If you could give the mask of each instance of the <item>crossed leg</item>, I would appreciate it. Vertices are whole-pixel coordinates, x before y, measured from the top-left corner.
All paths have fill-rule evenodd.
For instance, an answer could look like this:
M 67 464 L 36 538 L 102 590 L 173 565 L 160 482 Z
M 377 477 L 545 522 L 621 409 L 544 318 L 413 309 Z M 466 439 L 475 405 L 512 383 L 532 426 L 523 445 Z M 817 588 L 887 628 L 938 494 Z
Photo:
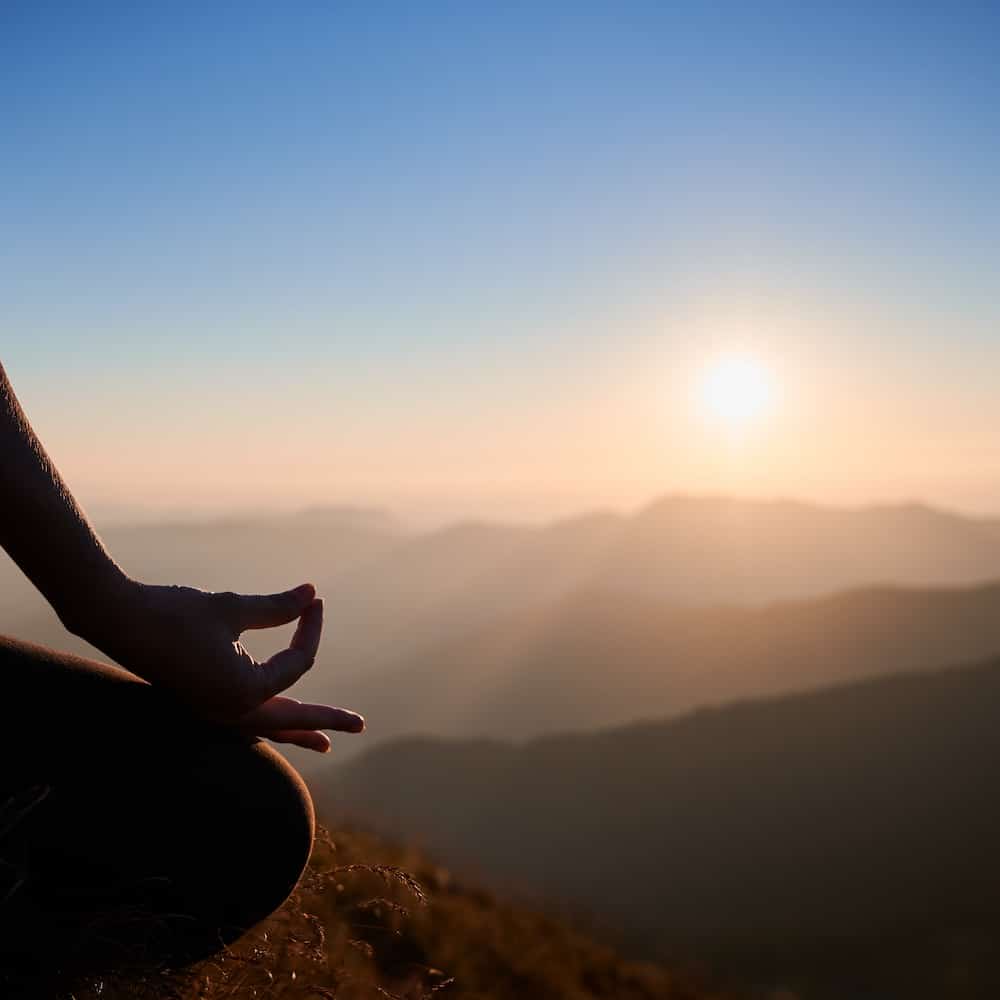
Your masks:
M 52 963 L 54 939 L 64 954 L 83 947 L 94 960 L 96 944 L 143 949 L 149 958 L 173 964 L 212 953 L 277 908 L 292 891 L 309 857 L 314 829 L 312 802 L 298 774 L 268 744 L 197 720 L 160 691 L 120 669 L 0 637 L 0 690 L 4 691 L 0 737 L 0 877 L 0 900 L 0 948 L 19 962 Z M 4 803 L 13 828 L 4 833 Z

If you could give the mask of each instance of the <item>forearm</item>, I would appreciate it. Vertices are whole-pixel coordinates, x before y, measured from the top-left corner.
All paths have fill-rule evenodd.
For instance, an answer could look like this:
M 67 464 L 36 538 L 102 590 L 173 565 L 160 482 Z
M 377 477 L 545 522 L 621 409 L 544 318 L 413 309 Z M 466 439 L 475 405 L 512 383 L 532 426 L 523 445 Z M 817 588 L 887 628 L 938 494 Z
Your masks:
M 62 621 L 73 630 L 116 590 L 125 587 L 129 581 L 102 544 L 30 426 L 3 368 L 0 364 L 0 543 L 57 612 Z

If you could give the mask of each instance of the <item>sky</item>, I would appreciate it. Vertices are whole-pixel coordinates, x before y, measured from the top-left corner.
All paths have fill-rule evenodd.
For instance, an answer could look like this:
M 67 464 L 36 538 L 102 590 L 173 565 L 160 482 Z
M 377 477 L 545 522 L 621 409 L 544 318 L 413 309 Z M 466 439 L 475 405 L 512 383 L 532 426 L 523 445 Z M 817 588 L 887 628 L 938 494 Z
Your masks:
M 0 356 L 44 442 L 85 505 L 108 516 L 349 502 L 381 504 L 429 517 L 463 514 L 536 518 L 598 505 L 633 506 L 664 492 L 727 492 L 855 504 L 918 499 L 970 511 L 1000 513 L 1000 298 L 996 292 L 1000 226 L 1000 10 L 992 3 L 380 3 L 50 4 L 0 3 Z M 769 377 L 769 405 L 743 427 L 722 426 L 699 390 L 720 358 L 748 357 Z

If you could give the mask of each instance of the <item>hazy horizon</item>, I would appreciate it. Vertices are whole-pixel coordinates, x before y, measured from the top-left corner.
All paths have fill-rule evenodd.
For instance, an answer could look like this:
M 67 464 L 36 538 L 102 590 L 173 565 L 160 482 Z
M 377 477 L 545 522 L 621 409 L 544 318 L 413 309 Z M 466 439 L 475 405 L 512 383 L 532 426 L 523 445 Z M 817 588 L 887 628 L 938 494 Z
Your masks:
M 123 402 L 120 412 L 77 398 L 78 412 L 68 412 L 66 395 L 46 384 L 72 374 L 51 365 L 36 371 L 21 361 L 17 344 L 5 348 L 4 361 L 31 418 L 42 431 L 49 450 L 86 508 L 100 521 L 215 516 L 231 512 L 292 510 L 315 506 L 344 505 L 384 508 L 422 527 L 470 517 L 518 521 L 543 521 L 596 508 L 631 509 L 663 494 L 724 495 L 750 499 L 788 499 L 817 504 L 850 507 L 918 502 L 975 516 L 1000 515 L 1000 470 L 992 460 L 993 425 L 970 406 L 964 413 L 971 435 L 920 437 L 919 425 L 909 433 L 903 453 L 920 471 L 894 469 L 894 449 L 871 445 L 855 413 L 828 451 L 808 448 L 802 428 L 780 426 L 780 411 L 738 438 L 709 425 L 689 401 L 675 428 L 662 428 L 664 447 L 678 447 L 682 453 L 676 472 L 660 475 L 617 474 L 612 460 L 593 464 L 590 480 L 562 480 L 529 470 L 483 483 L 449 470 L 465 464 L 460 456 L 450 456 L 435 481 L 407 471 L 407 460 L 382 459 L 396 480 L 368 482 L 342 463 L 282 455 L 281 446 L 265 441 L 266 459 L 252 455 L 252 445 L 224 411 L 210 412 L 208 400 L 192 401 L 204 422 L 196 431 L 189 419 L 168 431 L 146 427 L 149 439 L 136 436 L 146 420 L 166 421 L 179 405 L 169 381 L 144 386 L 150 397 Z M 202 448 L 234 453 L 234 459 L 205 475 L 209 457 L 199 454 Z M 394 438 L 393 447 L 406 452 L 411 429 L 405 422 L 382 432 Z M 919 462 L 919 454 L 924 445 L 941 448 L 940 462 Z M 959 464 L 971 451 L 983 453 L 982 466 L 963 469 Z M 554 465 L 561 459 L 561 439 L 548 441 Z M 164 413 L 147 416 L 148 399 L 163 403 Z M 274 433 L 266 420 L 258 427 L 248 420 L 252 433 Z M 133 391 L 127 383 L 109 387 L 112 395 Z M 547 454 L 540 449 L 532 460 L 543 470 Z M 533 441 L 530 429 L 520 429 L 520 443 Z M 789 436 L 800 436 L 801 455 L 790 445 Z M 516 461 L 518 442 L 511 441 L 509 451 Z M 456 413 L 456 434 L 465 432 Z M 814 465 L 795 466 L 797 457 Z
M 974 519 L 1000 519 L 1000 503 L 962 506 L 915 496 L 887 496 L 853 501 L 781 494 L 739 494 L 723 492 L 701 492 L 678 489 L 660 491 L 632 501 L 615 501 L 609 498 L 578 496 L 502 497 L 498 498 L 402 497 L 390 493 L 383 496 L 334 497 L 309 503 L 269 504 L 242 498 L 233 503 L 151 505 L 92 502 L 86 505 L 87 512 L 99 526 L 120 526 L 223 521 L 234 518 L 279 517 L 302 515 L 314 511 L 354 511 L 384 514 L 403 530 L 432 531 L 455 523 L 482 522 L 529 526 L 543 526 L 566 519 L 603 513 L 627 517 L 660 500 L 680 498 L 695 500 L 723 499 L 739 503 L 786 503 L 848 511 L 882 508 L 924 506 L 947 514 Z

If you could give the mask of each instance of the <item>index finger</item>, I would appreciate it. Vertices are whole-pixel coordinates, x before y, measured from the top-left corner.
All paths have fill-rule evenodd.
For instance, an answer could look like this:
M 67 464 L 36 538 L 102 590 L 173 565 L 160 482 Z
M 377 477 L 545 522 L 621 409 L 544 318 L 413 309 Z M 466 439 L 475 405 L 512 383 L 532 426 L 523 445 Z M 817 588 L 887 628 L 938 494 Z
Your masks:
M 313 665 L 318 651 L 323 622 L 323 599 L 315 598 L 303 611 L 288 648 L 276 654 L 260 665 L 259 674 L 263 701 L 289 688 Z

